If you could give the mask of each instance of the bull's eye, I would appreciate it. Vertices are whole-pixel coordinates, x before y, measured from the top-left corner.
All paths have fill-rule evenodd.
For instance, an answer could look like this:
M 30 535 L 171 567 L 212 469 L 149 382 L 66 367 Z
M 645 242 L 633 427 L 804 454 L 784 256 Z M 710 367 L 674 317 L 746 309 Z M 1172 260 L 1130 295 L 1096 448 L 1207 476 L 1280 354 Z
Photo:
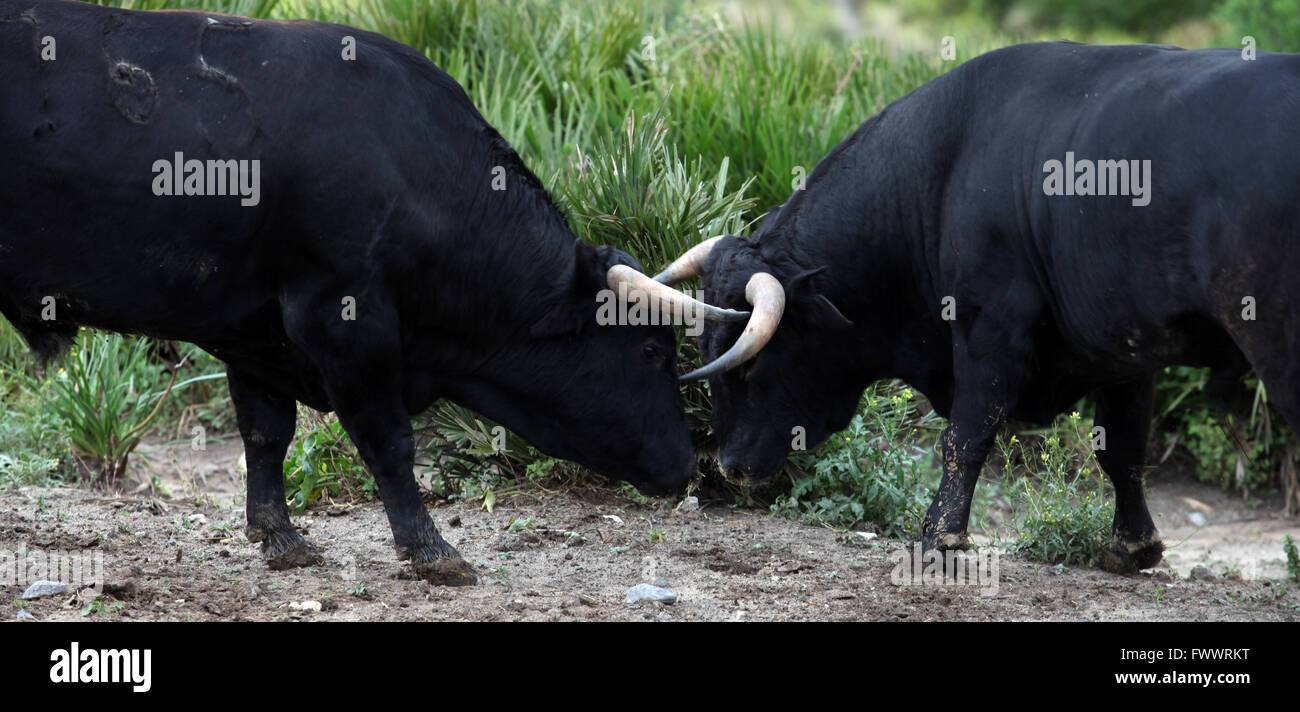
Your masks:
M 643 355 L 648 360 L 654 360 L 658 358 L 659 354 L 657 347 L 652 344 L 648 344 L 643 347 Z

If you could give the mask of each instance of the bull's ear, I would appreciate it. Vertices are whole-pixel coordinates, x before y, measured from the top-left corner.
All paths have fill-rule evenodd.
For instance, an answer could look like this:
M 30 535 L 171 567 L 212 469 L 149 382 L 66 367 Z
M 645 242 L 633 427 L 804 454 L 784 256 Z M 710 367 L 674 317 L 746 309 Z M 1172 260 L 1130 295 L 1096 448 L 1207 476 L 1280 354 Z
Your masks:
M 816 327 L 827 329 L 841 329 L 853 326 L 853 322 L 843 315 L 830 299 L 816 289 L 812 279 L 828 268 L 824 266 L 797 274 L 788 281 L 787 292 L 793 301 L 798 304 L 800 310 L 808 321 Z
M 574 271 L 571 285 L 575 294 L 587 296 L 593 295 L 604 286 L 604 274 L 609 267 L 604 264 L 608 258 L 601 253 L 606 248 L 597 248 L 585 242 L 579 238 L 574 241 Z
M 825 296 L 817 293 L 813 298 L 813 304 L 811 318 L 814 324 L 820 327 L 830 329 L 840 329 L 852 327 L 854 323 L 843 315 L 835 305 Z

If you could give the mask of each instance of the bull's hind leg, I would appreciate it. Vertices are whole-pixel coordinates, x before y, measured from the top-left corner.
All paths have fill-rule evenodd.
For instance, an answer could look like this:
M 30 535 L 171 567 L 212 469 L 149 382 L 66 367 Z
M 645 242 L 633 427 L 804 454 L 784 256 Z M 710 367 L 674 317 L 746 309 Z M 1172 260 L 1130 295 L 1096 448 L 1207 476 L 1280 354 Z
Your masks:
M 376 301 L 360 300 L 356 320 L 338 319 L 337 301 L 328 298 L 315 300 L 312 307 L 287 309 L 286 327 L 291 338 L 311 356 L 323 376 L 330 403 L 376 481 L 393 534 L 399 560 L 411 559 L 416 576 L 438 585 L 471 585 L 477 582 L 472 567 L 439 534 L 422 501 L 413 475 L 414 447 L 412 428 L 402 395 L 402 361 L 396 337 L 397 321 L 392 311 Z M 317 321 L 306 321 L 317 314 L 325 317 Z
M 235 368 L 228 368 L 228 383 L 244 445 L 247 468 L 247 537 L 252 542 L 260 542 L 264 559 L 270 568 L 277 569 L 323 564 L 323 558 L 291 525 L 286 504 L 283 480 L 283 462 L 287 448 L 292 439 L 296 420 L 296 404 L 293 399 L 275 395 L 265 388 L 241 375 Z
M 1100 567 L 1113 573 L 1130 573 L 1157 565 L 1161 560 L 1164 547 L 1147 508 L 1143 490 L 1143 469 L 1149 429 L 1155 377 L 1148 375 L 1136 380 L 1100 389 L 1096 393 L 1096 425 L 1104 429 L 1105 447 L 1096 451 L 1098 461 L 1115 488 L 1115 510 L 1111 540 L 1101 554 Z

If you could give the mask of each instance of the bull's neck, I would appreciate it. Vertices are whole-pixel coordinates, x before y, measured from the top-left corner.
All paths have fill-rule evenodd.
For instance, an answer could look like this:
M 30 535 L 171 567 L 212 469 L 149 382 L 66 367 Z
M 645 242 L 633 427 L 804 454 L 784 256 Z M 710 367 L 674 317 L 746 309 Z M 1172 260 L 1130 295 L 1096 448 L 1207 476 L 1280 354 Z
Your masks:
M 434 291 L 437 303 L 417 316 L 424 333 L 437 333 L 455 353 L 454 362 L 447 365 L 454 370 L 471 370 L 509 345 L 529 340 L 529 329 L 559 299 L 567 296 L 574 279 L 575 265 L 573 243 L 576 238 L 560 212 L 548 203 L 527 208 L 486 212 L 469 228 L 439 249 L 441 283 Z
M 807 187 L 782 208 L 780 228 L 772 230 L 773 246 L 764 241 L 764 252 L 782 252 L 793 257 L 795 270 L 826 268 L 816 285 L 855 325 L 828 335 L 829 346 L 851 352 L 868 382 L 883 378 L 901 378 L 924 390 L 937 379 L 933 358 L 923 358 L 925 354 L 950 353 L 949 332 L 940 318 L 942 305 L 925 254 L 926 234 L 937 222 L 927 206 L 936 205 L 933 172 L 912 170 L 919 163 L 897 144 L 897 121 L 887 122 L 883 114 L 872 119 L 832 151 L 810 176 Z

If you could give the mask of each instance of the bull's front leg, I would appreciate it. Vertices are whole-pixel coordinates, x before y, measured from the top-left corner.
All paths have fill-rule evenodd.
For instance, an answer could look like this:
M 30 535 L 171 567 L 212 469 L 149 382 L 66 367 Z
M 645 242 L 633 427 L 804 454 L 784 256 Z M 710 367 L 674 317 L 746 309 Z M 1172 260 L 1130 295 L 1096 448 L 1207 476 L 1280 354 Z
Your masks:
M 968 328 L 954 327 L 954 392 L 948 425 L 941 438 L 943 475 L 933 501 L 923 521 L 921 541 L 924 550 L 964 550 L 970 547 L 967 531 L 973 496 L 984 462 L 1017 397 L 1026 372 L 1031 342 L 1027 334 L 1017 330 L 1019 324 L 1032 322 L 1031 314 L 1016 320 L 1016 310 L 1009 306 L 986 310 L 993 318 L 981 318 Z
M 292 527 L 286 503 L 283 479 L 283 463 L 286 451 L 292 439 L 296 422 L 296 404 L 293 399 L 280 396 L 239 372 L 235 367 L 228 367 L 228 385 L 244 445 L 247 468 L 247 538 L 252 542 L 260 542 L 263 557 L 269 568 L 278 569 L 324 564 L 323 556 Z
M 397 335 L 400 331 L 396 308 L 382 299 L 370 297 L 358 304 L 366 318 L 339 319 L 337 294 L 366 294 L 364 287 L 341 288 L 335 293 L 303 295 L 289 301 L 284 308 L 286 330 L 291 339 L 312 358 L 321 375 L 332 408 L 375 479 L 394 538 L 399 560 L 411 560 L 416 575 L 436 585 L 470 585 L 478 581 L 472 568 L 438 532 L 421 499 L 413 473 L 414 445 L 411 423 L 403 397 L 403 360 Z
M 984 462 L 1005 419 L 1005 405 L 967 398 L 967 402 L 955 401 L 949 424 L 941 437 L 943 474 L 939 487 L 922 524 L 922 545 L 924 550 L 969 550 L 968 524 L 974 492 Z
M 387 399 L 365 392 L 340 392 L 335 388 L 330 394 L 339 419 L 357 446 L 360 454 L 374 475 L 393 534 L 399 560 L 410 559 L 416 576 L 438 585 L 473 585 L 477 580 L 474 571 L 453 546 L 442 538 L 425 508 L 413 475 L 414 446 L 410 420 L 402 408 L 400 398 L 392 397 Z

